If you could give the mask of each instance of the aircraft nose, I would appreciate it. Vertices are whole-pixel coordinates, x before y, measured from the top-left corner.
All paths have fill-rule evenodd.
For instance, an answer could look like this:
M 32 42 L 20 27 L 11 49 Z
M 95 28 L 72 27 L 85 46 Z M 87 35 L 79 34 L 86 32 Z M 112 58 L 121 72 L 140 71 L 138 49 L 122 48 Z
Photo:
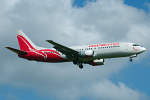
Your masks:
M 143 52 L 146 51 L 146 48 L 143 47 L 142 49 L 144 50 L 142 50 Z

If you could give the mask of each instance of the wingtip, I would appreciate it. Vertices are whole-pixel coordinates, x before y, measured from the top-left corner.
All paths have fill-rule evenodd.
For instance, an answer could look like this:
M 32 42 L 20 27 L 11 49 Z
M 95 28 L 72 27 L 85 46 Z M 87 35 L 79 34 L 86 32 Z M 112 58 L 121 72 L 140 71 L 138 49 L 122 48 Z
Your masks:
M 13 48 L 9 47 L 5 47 L 5 48 L 10 50 L 11 49 Z
M 51 42 L 52 42 L 52 40 L 46 40 L 44 41 Z
M 8 49 L 9 48 L 11 47 L 4 47 Z

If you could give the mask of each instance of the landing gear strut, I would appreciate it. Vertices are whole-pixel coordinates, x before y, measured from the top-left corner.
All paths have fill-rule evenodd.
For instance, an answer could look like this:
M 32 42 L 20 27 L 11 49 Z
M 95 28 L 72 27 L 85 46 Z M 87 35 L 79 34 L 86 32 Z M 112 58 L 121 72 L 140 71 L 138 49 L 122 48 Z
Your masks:
M 133 61 L 132 58 L 137 57 L 137 54 L 131 56 L 130 57 L 129 61 L 132 62 Z
M 83 69 L 83 64 L 82 66 L 83 63 L 77 60 L 75 60 L 74 59 L 73 64 L 78 65 L 80 69 Z
M 73 63 L 74 64 L 76 65 L 78 63 L 77 60 L 74 60 Z

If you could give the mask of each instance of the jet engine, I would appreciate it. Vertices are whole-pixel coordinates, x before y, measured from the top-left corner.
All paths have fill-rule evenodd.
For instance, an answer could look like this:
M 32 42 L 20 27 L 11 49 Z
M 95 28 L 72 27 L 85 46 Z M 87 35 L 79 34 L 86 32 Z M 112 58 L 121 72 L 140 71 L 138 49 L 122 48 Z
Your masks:
M 92 60 L 94 61 L 90 64 L 93 66 L 104 65 L 105 61 L 104 63 L 104 59 L 99 59 L 101 60 Z
M 94 53 L 94 51 L 92 50 L 88 50 L 84 51 L 81 51 L 80 55 L 82 56 L 80 57 L 86 57 L 84 58 L 93 57 Z

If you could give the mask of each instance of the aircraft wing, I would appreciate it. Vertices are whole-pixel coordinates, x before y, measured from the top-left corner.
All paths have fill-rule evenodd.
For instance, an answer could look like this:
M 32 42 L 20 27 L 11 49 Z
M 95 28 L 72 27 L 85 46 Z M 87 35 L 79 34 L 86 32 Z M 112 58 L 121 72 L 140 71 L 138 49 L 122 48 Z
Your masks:
M 66 55 L 67 57 L 67 58 L 71 59 L 69 58 L 76 58 L 78 56 L 79 52 L 70 48 L 57 43 L 51 40 L 45 40 L 48 42 L 52 44 L 53 45 L 54 45 L 53 49 L 54 48 L 60 52 Z

